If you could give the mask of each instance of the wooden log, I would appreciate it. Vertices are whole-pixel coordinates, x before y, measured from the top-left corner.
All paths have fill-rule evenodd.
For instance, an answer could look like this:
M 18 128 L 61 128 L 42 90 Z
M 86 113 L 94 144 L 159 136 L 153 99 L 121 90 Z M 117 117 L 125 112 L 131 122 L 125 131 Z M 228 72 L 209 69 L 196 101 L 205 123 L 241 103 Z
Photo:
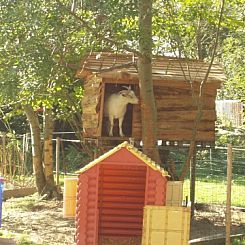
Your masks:
M 169 110 L 174 108 L 175 107 L 196 106 L 194 103 L 193 98 L 185 96 L 171 96 L 169 97 L 161 98 L 157 98 L 156 100 L 157 108 L 158 110 L 162 108 L 169 108 Z M 215 104 L 214 98 L 204 97 L 203 100 L 204 106 L 207 107 L 214 108 Z
M 159 98 L 169 96 L 183 96 L 192 97 L 193 92 L 197 97 L 199 94 L 199 90 L 195 90 L 193 91 L 189 88 L 184 89 L 171 87 L 172 88 L 160 86 L 156 86 L 158 87 L 154 87 L 154 92 L 155 98 Z M 210 91 L 204 91 L 204 96 L 210 96 L 214 98 L 215 98 L 217 93 L 216 90 L 212 89 L 208 90 Z
M 191 130 L 193 129 L 194 121 L 158 121 L 158 130 L 177 130 L 184 129 Z M 198 125 L 198 130 L 205 131 L 211 130 L 215 130 L 215 125 L 213 121 L 201 121 Z M 141 123 L 140 122 L 138 123 L 134 123 L 134 127 L 138 127 L 139 128 L 141 127 Z
M 36 187 L 27 187 L 25 188 L 9 190 L 4 190 L 3 195 L 3 199 L 6 200 L 13 197 L 15 198 L 18 197 L 22 197 L 26 196 L 31 195 L 37 192 L 37 191 Z
M 59 180 L 60 164 L 60 144 L 61 140 L 58 136 L 56 139 L 56 185 L 59 185 Z
M 180 129 L 166 130 L 158 129 L 158 137 L 156 137 L 160 140 L 173 141 L 190 141 L 192 138 L 192 130 Z M 201 131 L 199 130 L 197 134 L 197 141 L 202 141 L 213 142 L 215 139 L 215 132 L 213 131 Z M 136 140 L 140 140 L 141 138 L 141 128 L 134 128 L 134 134 L 131 136 L 134 137 Z
M 153 71 L 153 76 L 154 84 L 157 85 L 161 85 L 164 81 L 164 83 L 179 82 L 186 82 L 186 78 L 182 75 L 175 74 L 173 75 L 167 75 L 159 73 L 154 73 Z M 112 70 L 114 71 L 100 73 L 98 76 L 105 79 L 109 79 L 114 80 L 114 81 L 111 81 L 111 83 L 115 83 L 115 81 L 116 80 L 122 80 L 122 83 L 125 78 L 124 77 L 124 73 L 121 73 L 123 72 L 116 70 Z M 127 80 L 131 80 L 135 82 L 138 80 L 138 73 L 135 71 L 128 71 L 127 74 Z M 207 83 L 217 84 L 217 88 L 220 88 L 222 80 L 219 80 L 210 76 L 207 81 Z M 201 80 L 202 79 L 199 79 L 199 83 Z
M 197 111 L 193 110 L 188 110 L 190 111 L 162 111 L 158 112 L 158 120 L 159 122 L 166 121 L 193 121 L 195 118 Z M 215 121 L 216 119 L 216 114 L 214 110 L 204 110 L 203 113 L 202 120 L 205 121 Z M 134 114 L 134 118 L 133 122 L 141 122 L 141 117 L 140 112 L 138 107 L 134 107 L 135 109 Z

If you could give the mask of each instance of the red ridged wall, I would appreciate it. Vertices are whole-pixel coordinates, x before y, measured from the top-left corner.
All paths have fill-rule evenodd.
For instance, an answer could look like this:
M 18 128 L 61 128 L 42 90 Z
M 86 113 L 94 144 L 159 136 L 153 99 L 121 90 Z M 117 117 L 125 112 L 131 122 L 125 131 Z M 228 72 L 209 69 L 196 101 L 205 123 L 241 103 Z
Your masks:
M 141 236 L 142 232 L 143 212 L 145 193 L 146 170 L 146 166 L 130 165 L 104 164 L 100 166 L 99 187 L 99 236 L 105 236 L 110 237 L 117 236 L 124 237 Z
M 166 191 L 167 181 L 166 177 L 163 177 L 159 172 L 155 171 L 154 171 L 149 167 L 148 166 L 146 186 L 145 199 L 145 205 L 165 205 L 166 201 Z
M 143 209 L 145 205 L 165 205 L 167 177 L 163 177 L 160 172 L 154 170 L 124 147 L 90 169 L 85 172 L 80 174 L 79 178 L 77 198 L 76 223 L 76 245 L 98 245 L 98 237 L 133 237 L 142 235 L 143 221 Z
M 76 245 L 98 245 L 98 177 L 99 167 L 98 165 L 79 175 L 77 195 L 76 219 Z

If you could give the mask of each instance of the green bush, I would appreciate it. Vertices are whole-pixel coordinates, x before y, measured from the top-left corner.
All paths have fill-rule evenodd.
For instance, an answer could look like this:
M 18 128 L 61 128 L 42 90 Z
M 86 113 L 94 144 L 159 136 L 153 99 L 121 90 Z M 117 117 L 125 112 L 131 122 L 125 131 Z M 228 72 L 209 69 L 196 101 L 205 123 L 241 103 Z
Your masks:
M 88 158 L 90 157 L 78 147 L 74 145 L 69 145 L 65 148 L 64 155 L 63 164 L 61 164 L 61 169 L 65 170 L 65 167 L 67 172 L 73 172 L 81 168 L 91 161 L 92 159 Z

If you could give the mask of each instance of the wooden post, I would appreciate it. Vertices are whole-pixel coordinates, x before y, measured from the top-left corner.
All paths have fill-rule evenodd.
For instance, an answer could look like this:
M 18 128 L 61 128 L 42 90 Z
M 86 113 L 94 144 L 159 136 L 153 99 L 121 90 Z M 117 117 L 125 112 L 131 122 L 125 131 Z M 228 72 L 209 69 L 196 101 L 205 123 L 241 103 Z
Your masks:
M 59 185 L 59 176 L 60 160 L 60 139 L 58 136 L 56 139 L 56 185 Z
M 231 231 L 231 190 L 232 172 L 232 145 L 230 144 L 228 144 L 227 153 L 227 192 L 226 209 L 226 245 L 230 245 L 231 243 L 230 237 Z
M 191 218 L 195 217 L 194 216 L 195 202 L 195 188 L 196 172 L 196 155 L 197 151 L 196 150 L 196 145 L 193 152 L 192 162 L 191 160 L 190 177 L 190 194 L 191 210 Z
M 62 162 L 63 170 L 65 175 L 67 175 L 67 165 L 65 159 L 65 154 L 64 143 L 65 142 L 61 141 L 61 148 Z
M 2 173 L 3 175 L 6 174 L 7 164 L 6 149 L 6 134 L 7 133 L 3 132 L 2 137 L 2 148 L 3 156 L 2 169 Z

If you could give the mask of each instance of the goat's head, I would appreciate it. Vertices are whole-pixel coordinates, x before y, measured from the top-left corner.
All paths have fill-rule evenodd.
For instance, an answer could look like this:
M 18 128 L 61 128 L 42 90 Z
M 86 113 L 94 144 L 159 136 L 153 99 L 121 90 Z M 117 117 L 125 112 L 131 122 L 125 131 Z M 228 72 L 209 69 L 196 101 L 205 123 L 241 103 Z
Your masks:
M 131 86 L 127 87 L 128 86 L 122 86 L 128 90 L 122 90 L 118 93 L 124 98 L 125 102 L 132 104 L 138 104 L 139 100 L 136 96 L 133 90 L 131 90 Z

